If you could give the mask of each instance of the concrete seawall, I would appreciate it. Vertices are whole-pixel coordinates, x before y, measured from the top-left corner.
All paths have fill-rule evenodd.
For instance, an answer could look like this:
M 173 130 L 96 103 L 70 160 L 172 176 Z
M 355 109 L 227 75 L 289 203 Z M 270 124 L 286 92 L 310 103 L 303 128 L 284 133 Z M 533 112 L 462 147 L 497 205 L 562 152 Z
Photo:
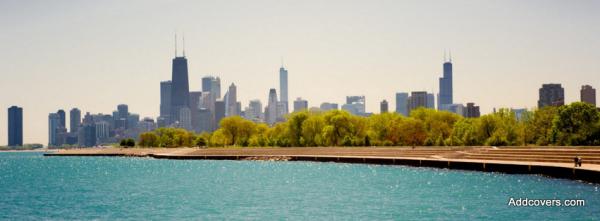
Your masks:
M 263 149 L 197 149 L 189 148 L 171 149 L 167 148 L 157 149 L 101 148 L 94 149 L 81 149 L 63 150 L 43 155 L 48 156 L 82 156 L 117 157 L 151 157 L 159 159 L 192 160 L 276 160 L 351 163 L 388 165 L 403 165 L 407 166 L 441 168 L 488 172 L 497 172 L 513 174 L 537 174 L 551 177 L 578 180 L 593 183 L 600 183 L 600 166 L 597 162 L 600 157 L 600 150 L 556 150 L 552 149 L 544 150 L 527 149 L 505 150 L 502 156 L 495 155 L 497 150 L 486 148 L 474 149 L 459 148 L 455 150 L 451 148 L 422 148 L 415 150 L 408 148 L 285 148 Z M 572 163 L 568 163 L 572 155 L 584 156 L 584 163 L 583 167 L 574 168 Z M 471 159 L 467 157 L 480 153 L 491 152 L 492 159 Z M 558 162 L 553 162 L 549 159 L 558 155 L 562 155 L 563 159 Z M 523 160 L 528 157 L 536 160 Z M 510 158 L 506 158 L 507 153 Z M 587 159 L 590 163 L 585 163 Z
M 420 167 L 427 167 L 466 170 L 486 172 L 498 172 L 512 174 L 535 174 L 558 178 L 578 180 L 593 183 L 600 183 L 600 171 L 594 170 L 570 167 L 546 165 L 534 162 L 519 162 L 518 164 L 509 162 L 499 162 L 495 161 L 491 162 L 458 160 L 437 159 L 415 158 L 377 157 L 343 156 L 333 156 L 291 155 L 287 157 L 292 161 L 332 162 L 387 165 L 400 165 Z M 161 159 L 192 160 L 238 160 L 254 156 L 224 155 L 220 156 L 212 155 L 180 155 L 158 154 L 150 154 L 149 156 L 154 158 Z

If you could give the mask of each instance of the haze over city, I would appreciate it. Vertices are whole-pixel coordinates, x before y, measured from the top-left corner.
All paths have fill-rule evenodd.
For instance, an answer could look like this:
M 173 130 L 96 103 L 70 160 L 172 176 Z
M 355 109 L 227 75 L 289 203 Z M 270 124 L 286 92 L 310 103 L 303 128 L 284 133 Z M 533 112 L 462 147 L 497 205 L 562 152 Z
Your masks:
M 481 107 L 482 113 L 488 113 L 495 107 L 532 108 L 537 106 L 538 90 L 543 83 L 561 83 L 565 90 L 566 103 L 579 100 L 579 89 L 584 83 L 600 88 L 600 16 L 596 10 L 600 3 L 592 1 L 569 2 L 563 1 L 512 1 L 494 2 L 472 1 L 441 2 L 417 1 L 202 1 L 152 2 L 138 1 L 79 2 L 75 1 L 35 2 L 8 1 L 0 3 L 0 23 L 3 30 L 0 40 L 1 106 L 5 108 L 14 105 L 23 106 L 25 143 L 46 143 L 48 139 L 48 114 L 59 109 L 69 110 L 75 106 L 84 112 L 111 114 L 118 104 L 128 104 L 131 112 L 139 113 L 141 117 L 157 117 L 159 113 L 159 82 L 171 79 L 171 61 L 174 56 L 174 33 L 185 37 L 185 50 L 188 61 L 190 90 L 200 90 L 201 78 L 208 75 L 220 76 L 223 92 L 233 82 L 237 87 L 237 97 L 245 107 L 250 99 L 260 99 L 265 105 L 270 88 L 279 88 L 278 72 L 282 60 L 289 73 L 289 98 L 292 102 L 297 96 L 306 99 L 311 107 L 327 102 L 343 103 L 347 95 L 365 95 L 367 112 L 379 112 L 379 101 L 387 99 L 393 111 L 395 93 L 417 91 L 438 92 L 438 78 L 442 76 L 443 51 L 451 51 L 454 65 L 454 100 L 458 103 L 474 102 Z M 6 143 L 6 126 L 0 128 L 0 144 Z M 0 125 L 6 125 L 6 110 L 0 113 Z

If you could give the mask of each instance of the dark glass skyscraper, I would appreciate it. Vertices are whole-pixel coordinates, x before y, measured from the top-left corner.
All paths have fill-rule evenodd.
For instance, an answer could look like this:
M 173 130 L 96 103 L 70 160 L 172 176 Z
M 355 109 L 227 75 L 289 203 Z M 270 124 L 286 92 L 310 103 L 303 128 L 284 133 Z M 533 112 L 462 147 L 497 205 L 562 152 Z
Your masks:
M 70 132 L 73 133 L 77 133 L 81 123 L 81 112 L 78 108 L 74 108 L 70 110 Z
M 22 146 L 23 144 L 23 117 L 22 108 L 15 106 L 11 106 L 8 110 L 8 146 Z
M 172 70 L 171 103 L 171 121 L 179 121 L 180 115 L 180 110 L 183 108 L 189 108 L 189 91 L 188 70 L 187 59 L 183 56 L 181 57 L 175 57 L 172 61 Z
M 57 111 L 57 115 L 58 114 L 60 118 L 59 123 L 60 121 L 60 126 L 62 127 L 66 127 L 66 114 L 64 110 L 61 109 Z
M 564 89 L 561 84 L 543 84 L 541 89 L 540 87 L 539 92 L 538 108 L 542 108 L 548 106 L 560 106 L 564 105 Z
M 439 79 L 439 83 L 438 106 L 438 110 L 446 110 L 450 104 L 453 104 L 453 82 L 452 77 L 453 79 L 452 61 L 450 57 L 450 60 L 443 63 L 443 76 Z

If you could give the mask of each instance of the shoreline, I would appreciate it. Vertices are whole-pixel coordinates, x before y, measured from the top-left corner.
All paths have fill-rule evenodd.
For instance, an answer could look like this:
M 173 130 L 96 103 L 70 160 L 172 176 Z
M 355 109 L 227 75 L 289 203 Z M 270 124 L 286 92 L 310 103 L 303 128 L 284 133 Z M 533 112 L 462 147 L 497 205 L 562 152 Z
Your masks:
M 53 151 L 47 151 L 43 156 L 81 156 L 124 157 L 151 157 L 157 159 L 186 160 L 249 160 L 272 161 L 299 161 L 328 162 L 410 166 L 454 169 L 487 172 L 498 172 L 512 174 L 537 174 L 550 177 L 585 181 L 586 182 L 600 184 L 600 149 L 574 148 L 529 148 L 525 147 L 513 148 L 469 147 L 445 147 L 441 148 L 429 147 L 420 147 L 413 149 L 409 147 L 370 147 L 366 148 L 348 147 L 301 147 L 299 148 L 208 148 L 204 149 L 194 148 L 102 148 L 68 149 Z M 568 161 L 571 156 L 583 156 L 584 162 L 582 167 L 576 167 Z M 470 159 L 474 156 L 482 159 Z

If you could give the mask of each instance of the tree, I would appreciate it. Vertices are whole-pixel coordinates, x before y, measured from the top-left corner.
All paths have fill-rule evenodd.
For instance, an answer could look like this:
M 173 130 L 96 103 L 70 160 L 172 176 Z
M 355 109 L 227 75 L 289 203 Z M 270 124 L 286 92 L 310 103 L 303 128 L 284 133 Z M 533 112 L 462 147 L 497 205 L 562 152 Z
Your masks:
M 325 125 L 325 121 L 322 114 L 312 114 L 309 118 L 303 121 L 302 128 L 302 137 L 306 146 L 320 146 L 324 145 L 323 142 L 323 128 Z
M 448 143 L 450 145 L 465 145 L 470 146 L 477 145 L 481 145 L 482 143 L 480 139 L 478 139 L 478 130 L 477 126 L 479 123 L 479 118 L 463 118 L 456 122 L 453 127 L 451 138 Z
M 155 147 L 159 146 L 159 141 L 158 143 L 159 137 L 153 132 L 145 132 L 139 135 L 139 145 L 143 147 Z
M 419 108 L 410 112 L 410 117 L 421 120 L 424 124 L 425 128 L 427 132 L 427 138 L 425 141 L 425 145 L 434 145 L 439 146 L 444 145 L 445 140 L 451 137 L 453 127 L 456 122 L 462 118 L 460 115 L 446 111 L 438 111 L 433 109 Z
M 291 145 L 294 146 L 303 146 L 305 145 L 304 141 L 305 141 L 302 136 L 302 127 L 304 122 L 309 118 L 309 114 L 308 111 L 299 111 L 301 112 L 296 112 L 291 114 L 288 118 L 288 125 L 287 123 L 289 135 Z
M 399 145 L 401 136 L 400 125 L 401 121 L 403 118 L 402 116 L 396 113 L 383 113 L 379 114 L 373 115 L 369 117 L 369 130 L 370 138 L 374 138 L 369 142 L 377 145 Z
M 133 139 L 129 138 L 127 139 L 122 139 L 120 142 L 120 146 L 123 147 L 134 147 L 135 145 L 135 141 Z
M 401 136 L 402 144 L 410 146 L 418 146 L 423 145 L 427 137 L 427 133 L 424 123 L 420 120 L 412 118 L 407 118 L 402 120 L 400 124 L 400 130 L 402 131 Z
M 223 134 L 227 139 L 226 145 L 230 145 L 247 146 L 249 139 L 254 132 L 255 127 L 254 123 L 248 120 L 244 119 L 239 116 L 233 116 L 231 117 L 227 117 L 221 120 L 220 126 L 223 130 Z
M 126 141 L 126 146 L 130 147 L 134 147 L 135 145 L 135 140 L 131 138 L 128 138 Z
M 569 105 L 561 106 L 558 110 L 557 116 L 554 119 L 552 128 L 551 137 L 554 143 L 560 145 L 590 145 L 599 143 L 599 140 L 593 137 L 594 134 L 598 127 L 600 117 L 597 109 L 593 106 L 589 104 L 581 102 L 576 102 Z
M 492 114 L 482 116 L 479 120 L 477 126 L 477 130 L 479 133 L 478 140 L 483 141 L 483 144 L 488 145 L 499 146 L 512 145 L 516 145 L 520 139 L 519 138 L 519 125 L 516 119 L 515 113 L 509 109 L 500 109 L 500 110 Z
M 269 145 L 269 141 L 268 136 L 270 128 L 265 124 L 261 123 L 262 124 L 257 124 L 255 128 L 255 132 L 251 135 L 248 141 L 248 146 L 255 147 L 262 147 L 267 146 Z
M 328 112 L 324 115 L 324 119 L 326 126 L 325 125 L 322 131 L 325 143 L 323 144 L 330 146 L 338 146 L 342 143 L 342 139 L 352 133 L 352 127 L 350 118 L 351 118 L 349 113 L 345 111 L 335 110 Z
M 212 134 L 209 141 L 209 146 L 218 147 L 222 147 L 226 146 L 229 142 L 229 141 L 225 134 L 224 135 L 224 131 L 221 127 L 220 129 L 218 129 L 214 132 Z
M 123 147 L 127 147 L 127 140 L 126 139 L 122 139 L 120 142 L 120 146 Z
M 547 145 L 553 142 L 551 138 L 554 118 L 556 117 L 558 112 L 558 108 L 554 106 L 548 106 L 535 110 L 533 113 L 532 119 L 526 122 L 526 126 L 527 130 L 531 132 L 532 136 L 531 140 L 528 142 L 534 143 L 538 145 Z

